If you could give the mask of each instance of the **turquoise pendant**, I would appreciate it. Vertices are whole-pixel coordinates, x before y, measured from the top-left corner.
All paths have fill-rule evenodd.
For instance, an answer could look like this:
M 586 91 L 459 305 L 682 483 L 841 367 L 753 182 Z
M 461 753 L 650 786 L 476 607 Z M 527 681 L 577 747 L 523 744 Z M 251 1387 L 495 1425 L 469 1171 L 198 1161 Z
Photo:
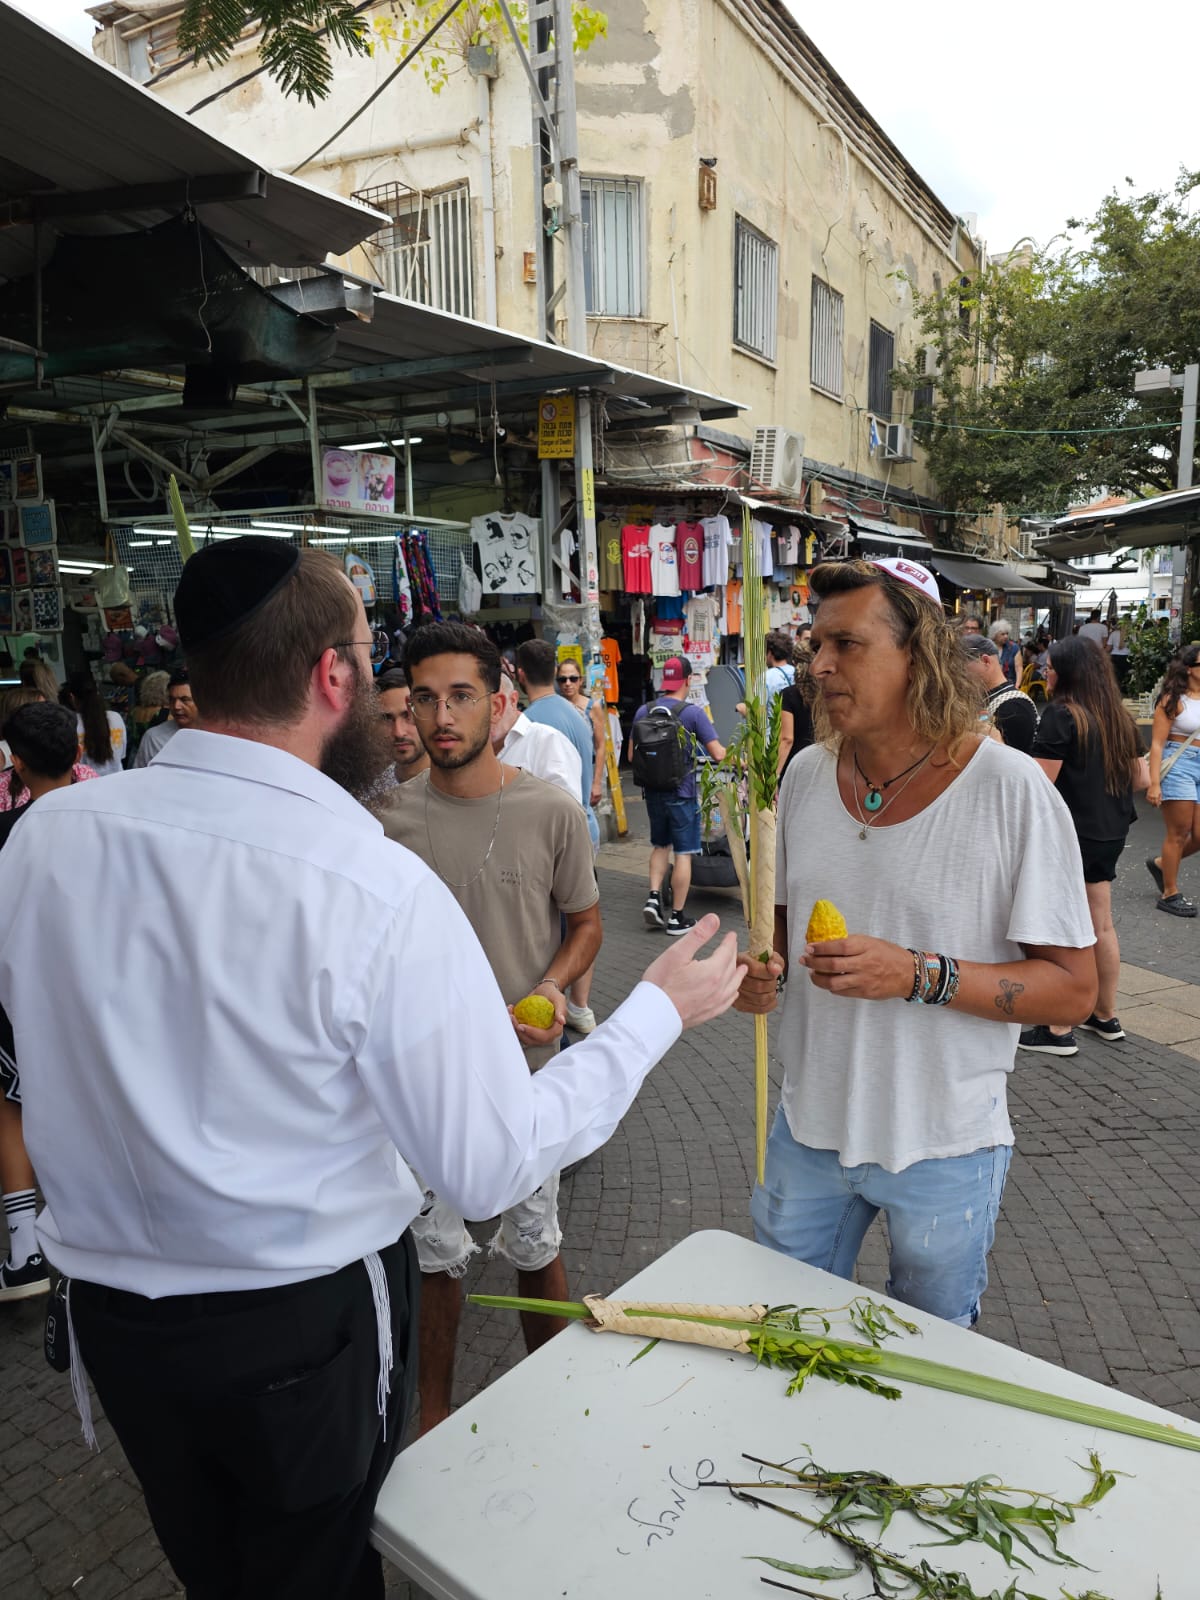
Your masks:
M 882 794 L 879 789 L 872 787 L 867 790 L 864 802 L 866 811 L 873 814 L 879 811 L 882 805 Z

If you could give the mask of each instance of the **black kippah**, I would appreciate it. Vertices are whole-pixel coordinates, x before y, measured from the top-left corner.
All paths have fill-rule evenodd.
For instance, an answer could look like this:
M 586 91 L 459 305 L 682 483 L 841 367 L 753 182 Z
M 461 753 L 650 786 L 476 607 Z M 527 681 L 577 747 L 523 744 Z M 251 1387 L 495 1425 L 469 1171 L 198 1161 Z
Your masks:
M 290 580 L 299 563 L 299 550 L 288 541 L 266 536 L 247 535 L 204 546 L 186 561 L 175 595 L 175 619 L 185 654 L 196 651 L 229 634 L 260 610 Z

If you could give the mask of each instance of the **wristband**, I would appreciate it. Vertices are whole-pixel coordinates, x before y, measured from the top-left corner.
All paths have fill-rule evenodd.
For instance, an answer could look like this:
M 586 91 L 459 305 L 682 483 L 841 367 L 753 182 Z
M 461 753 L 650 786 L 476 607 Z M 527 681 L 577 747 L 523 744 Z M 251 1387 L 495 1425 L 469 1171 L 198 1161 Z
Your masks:
M 537 987 L 549 985 L 554 987 L 566 998 L 566 991 L 562 984 L 556 979 L 547 975 L 542 979 Z

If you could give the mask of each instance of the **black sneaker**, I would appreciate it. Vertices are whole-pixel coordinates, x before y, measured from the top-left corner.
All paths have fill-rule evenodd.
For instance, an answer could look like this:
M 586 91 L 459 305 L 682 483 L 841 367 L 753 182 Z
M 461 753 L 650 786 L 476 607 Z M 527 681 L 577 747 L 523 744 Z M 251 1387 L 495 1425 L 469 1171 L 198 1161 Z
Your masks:
M 1100 1021 L 1094 1013 L 1086 1020 L 1077 1026 L 1108 1041 L 1116 1041 L 1126 1037 L 1118 1018 L 1114 1016 L 1106 1021 Z
M 669 920 L 665 925 L 668 936 L 675 937 L 684 935 L 696 926 L 696 919 L 683 914 L 678 910 L 674 910 Z
M 652 930 L 667 928 L 667 920 L 662 908 L 660 892 L 651 890 L 643 908 L 643 920 L 646 927 Z
M 1157 909 L 1175 916 L 1185 918 L 1195 918 L 1197 914 L 1197 907 L 1195 903 L 1187 898 L 1181 893 L 1177 893 L 1171 896 L 1161 896 L 1157 902 Z
M 23 1299 L 47 1293 L 50 1287 L 49 1270 L 42 1256 L 35 1253 L 23 1267 L 13 1268 L 11 1258 L 0 1265 L 0 1301 Z
M 1055 1035 L 1046 1024 L 1022 1030 L 1019 1041 L 1019 1048 L 1034 1052 L 1060 1056 L 1070 1056 L 1078 1053 L 1078 1044 L 1073 1032 L 1062 1035 Z

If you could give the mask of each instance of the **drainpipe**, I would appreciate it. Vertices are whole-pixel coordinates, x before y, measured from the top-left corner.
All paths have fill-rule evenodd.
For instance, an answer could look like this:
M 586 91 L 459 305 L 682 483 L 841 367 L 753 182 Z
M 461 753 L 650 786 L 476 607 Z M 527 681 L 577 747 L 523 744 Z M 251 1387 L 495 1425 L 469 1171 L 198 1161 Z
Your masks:
M 482 256 L 484 300 L 484 321 L 493 326 L 498 325 L 495 207 L 493 156 L 494 133 L 492 113 L 492 83 L 499 70 L 498 57 L 485 42 L 471 48 L 468 57 L 468 67 L 477 82 L 478 116 L 475 123 L 479 131 Z

